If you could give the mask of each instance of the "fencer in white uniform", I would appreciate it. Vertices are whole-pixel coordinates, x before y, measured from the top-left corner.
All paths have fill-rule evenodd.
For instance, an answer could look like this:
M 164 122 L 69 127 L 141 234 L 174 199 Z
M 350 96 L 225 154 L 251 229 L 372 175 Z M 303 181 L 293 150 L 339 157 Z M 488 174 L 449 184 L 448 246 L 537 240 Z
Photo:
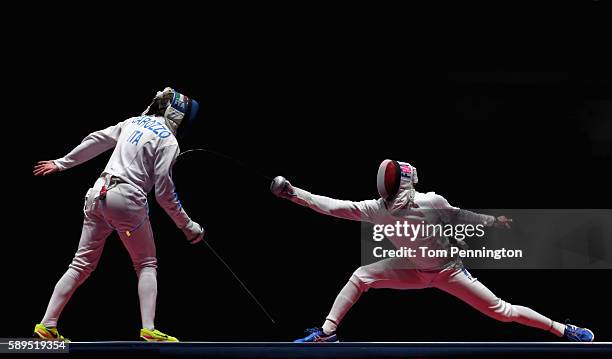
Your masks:
M 565 336 L 568 340 L 581 341 L 592 341 L 594 336 L 590 330 L 556 322 L 527 307 L 512 304 L 498 297 L 469 273 L 457 257 L 431 256 L 421 256 L 417 255 L 411 258 L 389 258 L 358 268 L 337 296 L 327 317 L 322 326 L 308 329 L 308 335 L 295 342 L 338 342 L 336 331 L 343 318 L 364 292 L 371 288 L 416 289 L 427 288 L 438 288 L 460 299 L 479 311 L 499 321 L 514 322 L 548 331 L 560 337 Z M 380 199 L 355 202 L 335 199 L 314 194 L 294 186 L 282 177 L 275 178 L 271 185 L 272 193 L 323 214 L 350 220 L 370 222 L 374 224 L 393 225 L 399 222 L 435 224 L 448 223 L 461 223 L 485 226 L 510 227 L 511 220 L 504 216 L 496 217 L 479 214 L 451 206 L 443 197 L 432 192 L 426 193 L 417 192 L 414 187 L 418 181 L 416 169 L 408 163 L 389 160 L 384 160 L 379 167 L 377 182 Z M 428 235 L 418 234 L 411 242 L 393 235 L 386 237 L 397 247 L 426 247 L 430 249 L 447 250 L 452 246 L 449 240 L 438 232 Z
M 35 334 L 44 339 L 65 339 L 56 331 L 57 323 L 63 309 L 78 286 L 82 284 L 95 269 L 101 256 L 106 239 L 115 230 L 130 255 L 138 280 L 138 290 L 142 323 L 141 338 L 150 341 L 176 341 L 176 339 L 155 329 L 154 321 L 157 292 L 157 269 L 156 249 L 148 211 L 147 195 L 154 187 L 156 200 L 182 231 L 190 242 L 197 243 L 203 239 L 204 231 L 199 224 L 190 219 L 178 198 L 172 178 L 172 167 L 180 152 L 176 134 L 193 122 L 198 111 L 198 102 L 169 88 L 157 93 L 151 104 L 141 116 L 131 118 L 102 130 L 91 133 L 80 144 L 64 157 L 51 161 L 41 161 L 35 168 L 34 175 L 45 175 L 74 167 L 108 150 L 113 149 L 110 160 L 92 188 L 87 191 L 84 202 L 84 219 L 82 232 L 77 251 L 68 269 L 56 285 L 41 323 L 35 326 Z

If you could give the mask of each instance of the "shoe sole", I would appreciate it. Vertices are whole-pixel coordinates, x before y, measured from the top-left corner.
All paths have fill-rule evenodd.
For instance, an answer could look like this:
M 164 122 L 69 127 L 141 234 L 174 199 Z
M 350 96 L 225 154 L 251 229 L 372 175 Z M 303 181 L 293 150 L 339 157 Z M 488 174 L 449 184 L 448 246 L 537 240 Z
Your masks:
M 146 338 L 142 336 L 139 337 L 147 342 L 179 342 L 178 340 L 174 341 L 166 340 L 162 339 Z
M 35 329 L 33 337 L 46 341 L 60 341 L 66 343 L 70 343 L 71 341 L 70 340 L 65 338 L 63 339 L 58 338 L 49 333 L 36 330 Z
M 336 340 L 329 340 L 331 341 L 324 340 L 309 342 L 304 342 L 294 341 L 294 343 L 336 343 L 340 342 L 338 338 L 336 336 Z

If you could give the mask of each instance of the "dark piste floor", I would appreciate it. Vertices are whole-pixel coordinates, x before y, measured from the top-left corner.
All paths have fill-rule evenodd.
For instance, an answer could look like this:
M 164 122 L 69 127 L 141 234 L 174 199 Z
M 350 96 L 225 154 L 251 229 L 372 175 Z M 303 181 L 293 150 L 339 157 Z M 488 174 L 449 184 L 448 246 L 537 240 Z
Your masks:
M 456 342 L 434 343 L 413 342 L 379 343 L 354 342 L 302 344 L 271 342 L 191 342 L 169 343 L 119 342 L 78 342 L 70 344 L 68 357 L 96 357 L 117 358 L 124 355 L 152 358 L 159 357 L 239 358 L 522 358 L 601 358 L 612 359 L 612 343 L 524 343 Z M 55 354 L 54 357 L 65 357 L 60 354 Z

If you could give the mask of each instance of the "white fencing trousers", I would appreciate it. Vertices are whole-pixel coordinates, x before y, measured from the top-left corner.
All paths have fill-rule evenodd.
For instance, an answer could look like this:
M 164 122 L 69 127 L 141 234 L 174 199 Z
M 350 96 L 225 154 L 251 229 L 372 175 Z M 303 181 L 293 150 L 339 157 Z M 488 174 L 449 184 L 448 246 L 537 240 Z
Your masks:
M 529 308 L 511 304 L 499 298 L 466 270 L 463 266 L 452 266 L 443 270 L 431 271 L 426 271 L 410 268 L 406 265 L 405 259 L 399 258 L 389 258 L 357 269 L 337 297 L 323 326 L 326 333 L 334 332 L 348 311 L 361 295 L 370 288 L 413 289 L 418 289 L 434 287 L 442 290 L 460 299 L 479 311 L 494 319 L 505 322 L 515 322 L 544 330 L 549 330 L 558 336 L 563 335 L 564 325 L 553 321 Z
M 99 179 L 94 188 L 89 190 L 85 200 L 83 229 L 77 251 L 68 269 L 56 285 L 42 322 L 46 327 L 56 327 L 58 319 L 64 307 L 78 286 L 83 283 L 95 269 L 99 261 L 107 237 L 116 230 L 129 254 L 138 278 L 138 290 L 143 328 L 154 328 L 154 321 L 157 291 L 156 271 L 157 265 L 155 243 L 148 215 L 148 209 L 146 197 L 140 190 L 126 183 L 120 183 L 108 190 L 105 199 L 92 200 L 90 196 L 98 194 L 102 183 Z

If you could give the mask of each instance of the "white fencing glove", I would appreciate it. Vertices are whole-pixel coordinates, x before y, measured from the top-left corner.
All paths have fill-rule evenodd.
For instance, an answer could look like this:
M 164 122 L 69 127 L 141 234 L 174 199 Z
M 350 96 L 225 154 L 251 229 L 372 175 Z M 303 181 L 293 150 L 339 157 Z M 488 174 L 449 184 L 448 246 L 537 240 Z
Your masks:
M 182 230 L 186 237 L 188 241 L 192 244 L 198 243 L 198 242 L 202 241 L 204 236 L 205 232 L 202 226 L 201 226 L 196 222 L 191 220 Z
M 282 198 L 291 199 L 296 196 L 295 192 L 293 187 L 288 180 L 281 176 L 276 176 L 273 180 L 270 187 L 271 192 L 275 195 Z

